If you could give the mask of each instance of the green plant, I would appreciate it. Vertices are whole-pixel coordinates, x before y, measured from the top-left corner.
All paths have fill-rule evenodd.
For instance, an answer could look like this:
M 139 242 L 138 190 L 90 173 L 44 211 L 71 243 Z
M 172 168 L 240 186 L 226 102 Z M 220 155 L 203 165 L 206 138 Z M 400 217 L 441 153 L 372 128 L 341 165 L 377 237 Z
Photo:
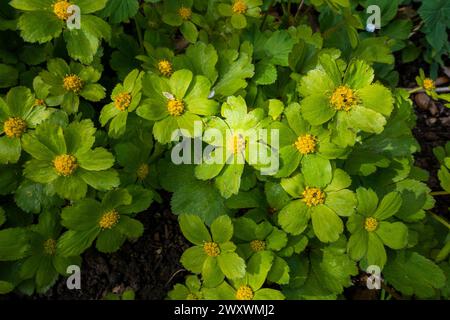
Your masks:
M 448 212 L 430 212 L 436 202 L 433 197 L 449 194 L 449 145 L 434 150 L 441 164 L 438 175 L 444 191 L 433 191 L 425 184 L 428 174 L 414 165 L 414 154 L 420 148 L 412 133 L 416 120 L 409 94 L 422 89 L 434 99 L 449 100 L 436 88 L 437 68 L 448 57 L 448 40 L 443 38 L 448 25 L 446 1 L 425 1 L 419 6 L 408 0 L 384 1 L 311 0 L 307 1 L 214 0 L 208 1 L 136 0 L 62 1 L 44 0 L 0 2 L 0 159 L 0 294 L 16 291 L 29 294 L 46 292 L 71 265 L 81 265 L 84 252 L 91 247 L 108 254 L 119 250 L 126 241 L 136 241 L 145 231 L 141 215 L 152 214 L 151 205 L 155 200 L 178 216 L 181 232 L 192 245 L 181 255 L 181 263 L 188 272 L 184 284 L 176 284 L 168 294 L 168 299 L 340 299 L 346 297 L 345 289 L 355 284 L 351 278 L 366 279 L 369 266 L 379 266 L 385 289 L 397 292 L 406 298 L 449 298 L 450 255 Z M 409 63 L 423 57 L 431 64 L 429 79 L 421 70 L 416 80 L 419 87 L 410 91 L 396 87 L 399 79 L 395 57 Z M 381 29 L 373 33 L 365 31 L 368 4 L 378 4 L 382 12 Z M 81 13 L 80 29 L 69 27 L 69 5 L 77 5 Z M 106 299 L 134 299 L 130 290 L 125 294 L 107 294 Z M 401 8 L 410 8 L 414 14 L 407 16 Z

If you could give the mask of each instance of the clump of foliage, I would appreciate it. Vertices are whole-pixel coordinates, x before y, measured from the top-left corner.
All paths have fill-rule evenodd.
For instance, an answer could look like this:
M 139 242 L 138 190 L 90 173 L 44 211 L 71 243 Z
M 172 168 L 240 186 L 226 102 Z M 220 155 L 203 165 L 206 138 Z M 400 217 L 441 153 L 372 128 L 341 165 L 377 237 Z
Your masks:
M 408 0 L 383 1 L 313 0 L 300 1 L 224 0 L 125 0 L 16 0 L 0 2 L 0 191 L 0 294 L 16 290 L 26 294 L 46 292 L 71 265 L 82 265 L 83 252 L 93 246 L 101 252 L 115 252 L 127 241 L 134 241 L 146 231 L 137 214 L 151 214 L 152 201 L 163 202 L 162 193 L 171 195 L 170 210 L 179 217 L 180 229 L 191 246 L 182 254 L 180 262 L 191 274 L 168 293 L 168 299 L 341 299 L 355 276 L 365 280 L 368 266 L 380 267 L 384 287 L 410 298 L 449 298 L 449 225 L 444 216 L 430 212 L 434 205 L 433 195 L 425 183 L 427 174 L 414 165 L 413 154 L 420 149 L 412 134 L 415 118 L 408 91 L 397 87 L 399 75 L 395 67 L 394 52 L 404 62 L 414 61 L 422 54 L 430 64 L 432 79 L 448 54 L 449 42 L 444 36 L 449 25 L 449 1 L 425 1 L 412 12 L 399 9 L 412 3 Z M 191 164 L 173 163 L 173 152 L 178 145 L 172 133 L 181 128 L 183 139 L 210 151 L 208 157 L 223 161 L 201 163 L 189 155 L 183 155 Z M 445 192 L 450 192 L 450 145 L 434 151 L 442 164 L 438 174 Z M 381 8 L 381 29 L 373 33 L 366 31 L 367 7 L 374 4 Z M 433 98 L 448 100 L 447 95 L 437 95 L 434 81 L 420 73 L 416 83 Z M 250 139 L 254 129 L 279 130 L 279 140 L 263 137 Z M 195 130 L 195 123 L 222 133 L 228 140 L 213 140 L 209 134 Z M 279 156 L 279 169 L 269 174 L 261 174 L 273 154 Z M 74 4 L 81 12 L 80 29 L 69 25 Z M 134 292 L 121 295 L 109 294 L 106 299 L 134 299 Z M 418 32 L 425 33 L 419 45 L 411 37 Z M 250 150 L 258 150 L 259 160 L 254 162 Z

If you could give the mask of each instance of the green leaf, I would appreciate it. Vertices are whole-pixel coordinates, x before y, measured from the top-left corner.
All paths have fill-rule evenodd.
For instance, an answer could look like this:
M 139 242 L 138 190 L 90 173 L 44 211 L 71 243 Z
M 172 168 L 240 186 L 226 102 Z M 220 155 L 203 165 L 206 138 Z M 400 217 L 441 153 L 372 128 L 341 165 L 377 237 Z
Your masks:
M 238 194 L 241 182 L 241 178 L 244 168 L 244 164 L 227 164 L 223 172 L 220 176 L 216 178 L 215 185 L 219 190 L 222 197 L 227 198 L 231 197 L 234 194 Z
M 424 1 L 418 11 L 419 14 L 425 24 L 424 31 L 426 34 L 426 39 L 432 46 L 436 51 L 441 51 L 448 41 L 447 34 L 447 29 L 450 24 L 449 20 L 450 12 L 450 3 L 445 0 L 437 0 L 435 1 Z
M 231 17 L 231 23 L 234 28 L 239 29 L 243 29 L 247 26 L 247 22 L 246 17 L 242 14 L 233 14 Z
M 96 53 L 99 46 L 99 39 L 91 34 L 86 32 L 82 29 L 74 29 L 70 30 L 64 31 L 64 38 L 67 44 L 67 49 L 69 53 L 70 57 L 79 60 L 83 63 L 88 64 L 92 63 L 94 56 Z
M 144 231 L 144 227 L 142 223 L 139 221 L 135 219 L 133 219 L 125 215 L 121 215 L 120 219 L 116 227 L 117 231 L 118 231 L 125 236 L 132 239 L 136 239 L 142 236 Z
M 323 188 L 331 182 L 332 178 L 332 169 L 330 161 L 319 156 L 315 155 L 309 155 L 308 157 L 304 157 L 302 161 L 302 172 L 305 179 L 305 183 L 307 186 Z
M 365 61 L 361 60 L 353 60 L 349 65 L 344 76 L 343 82 L 351 88 L 354 89 L 360 89 L 370 85 L 374 78 L 374 72 L 372 68 Z
M 253 300 L 283 300 L 286 298 L 285 297 L 280 291 L 273 289 L 264 288 L 259 290 L 255 293 Z
M 18 138 L 10 138 L 6 136 L 2 136 L 1 138 L 0 136 L 0 163 L 2 164 L 15 163 L 19 160 L 21 153 L 21 146 L 20 139 Z
M 312 125 L 320 125 L 330 120 L 335 114 L 336 110 L 331 107 L 329 100 L 325 95 L 315 94 L 305 97 L 301 102 L 301 112 L 304 119 L 308 121 Z
M 96 248 L 101 252 L 107 253 L 111 253 L 117 251 L 121 247 L 124 242 L 126 238 L 124 235 L 118 232 L 114 229 L 105 229 L 107 230 L 102 230 L 98 235 L 98 237 L 96 243 Z
M 203 285 L 206 287 L 210 287 L 212 288 L 218 286 L 224 279 L 224 275 L 219 266 L 218 259 L 219 258 L 213 257 L 207 257 L 203 265 L 202 273 L 203 279 Z
M 73 2 L 79 6 L 82 14 L 87 14 L 96 12 L 104 8 L 107 3 L 108 0 L 99 0 L 95 1 L 87 0 L 74 0 Z
M 380 134 L 384 129 L 385 124 L 386 126 L 386 120 L 381 114 L 370 109 L 358 106 L 354 106 L 348 114 L 348 119 L 349 123 L 353 128 L 357 128 L 365 132 Z
M 285 231 L 294 235 L 298 235 L 304 231 L 308 225 L 310 217 L 310 211 L 302 200 L 296 200 L 291 202 L 283 208 L 280 212 L 278 216 L 278 222 Z
M 324 205 L 319 205 L 313 209 L 311 216 L 314 232 L 319 240 L 323 242 L 333 242 L 338 240 L 340 235 L 343 231 L 343 223 L 339 216 L 329 208 Z
M 171 200 L 171 208 L 174 214 L 180 214 L 186 213 L 196 215 L 202 218 L 208 225 L 212 223 L 216 217 L 227 213 L 228 211 L 224 204 L 224 200 L 216 189 L 212 187 L 210 183 L 200 181 L 184 182 L 174 193 Z M 192 201 L 192 199 L 196 199 L 196 201 Z
M 273 64 L 267 63 L 263 61 L 264 62 L 260 62 L 255 65 L 255 74 L 253 78 L 256 84 L 261 85 L 268 85 L 274 83 L 277 79 L 277 72 L 276 68 Z
M 101 11 L 100 15 L 108 17 L 111 23 L 118 23 L 127 21 L 130 18 L 135 16 L 138 11 L 139 7 L 139 2 L 136 0 L 111 0 L 106 3 L 106 7 Z
M 96 148 L 96 149 L 85 152 L 81 154 L 76 154 L 76 157 L 79 163 L 80 167 L 90 171 L 97 171 L 106 170 L 112 167 L 115 161 L 113 156 L 110 152 L 103 148 Z
M 67 257 L 80 255 L 82 253 L 88 248 L 90 247 L 97 236 L 99 232 L 99 228 L 93 228 L 88 230 L 82 231 L 78 231 L 70 230 L 64 233 L 60 238 L 57 243 L 57 254 Z
M 23 13 L 20 17 L 18 22 L 18 26 L 21 31 L 21 35 L 26 41 L 31 42 L 37 42 L 42 43 L 47 42 L 54 38 L 56 38 L 61 34 L 63 26 L 63 21 L 59 20 L 54 14 L 50 12 L 38 11 L 29 12 Z
M 185 21 L 180 27 L 180 30 L 185 39 L 192 43 L 194 43 L 197 41 L 198 35 L 198 31 L 196 27 L 193 23 L 189 21 Z
M 388 263 L 383 271 L 385 278 L 395 289 L 408 296 L 415 295 L 419 298 L 429 298 L 435 296 L 435 290 L 444 286 L 445 282 L 445 276 L 441 269 L 434 263 L 416 252 L 402 251 L 397 253 L 395 257 Z
M 391 192 L 386 195 L 381 201 L 378 207 L 374 213 L 373 216 L 378 219 L 380 220 L 384 220 L 394 215 L 400 208 L 402 204 L 402 198 L 399 192 Z
M 285 260 L 277 256 L 276 255 L 267 278 L 270 281 L 281 285 L 285 284 L 289 284 L 290 276 L 290 270 L 289 266 Z
M 371 189 L 366 189 L 361 187 L 356 190 L 356 193 L 358 202 L 357 211 L 367 217 L 372 216 L 377 208 L 378 202 L 378 198 L 376 193 Z
M 348 243 L 348 251 L 351 258 L 357 261 L 361 259 L 366 255 L 368 246 L 368 234 L 364 229 L 360 228 L 354 233 L 350 236 Z M 361 222 L 361 227 L 362 225 L 362 220 Z
M 184 251 L 180 259 L 180 261 L 185 268 L 194 273 L 201 273 L 203 268 L 204 263 L 207 257 L 207 256 L 205 252 L 202 247 L 196 246 L 189 248 Z
M 83 171 L 80 175 L 83 181 L 92 187 L 97 190 L 103 191 L 107 191 L 119 186 L 120 184 L 120 180 L 117 171 L 113 169 L 102 171 Z
M 225 276 L 230 279 L 236 279 L 244 277 L 246 269 L 246 265 L 244 260 L 235 253 L 233 252 L 228 252 L 220 254 L 217 258 L 218 263 L 220 268 Z
M 390 115 L 393 109 L 393 99 L 390 91 L 385 87 L 379 84 L 372 84 L 361 89 L 357 91 L 357 95 L 362 101 L 363 106 L 367 108 L 371 109 L 382 114 L 386 116 Z
M 11 66 L 4 64 L 0 64 L 0 88 L 7 88 L 16 85 L 19 77 L 19 73 L 17 69 Z
M 214 242 L 219 243 L 224 243 L 232 239 L 233 233 L 233 225 L 231 220 L 228 216 L 224 215 L 215 219 L 211 225 L 211 232 Z
M 334 211 L 340 216 L 348 216 L 352 215 L 356 207 L 356 199 L 355 195 L 352 191 L 344 189 L 339 191 L 327 193 L 325 201 L 325 205 Z
M 220 95 L 224 97 L 230 96 L 237 92 L 238 90 L 246 87 L 247 83 L 246 78 L 251 78 L 254 74 L 254 66 L 252 63 L 252 57 L 246 52 L 242 51 L 242 47 L 240 52 L 232 50 L 226 50 L 219 53 L 220 58 L 218 67 L 220 76 L 218 81 L 214 87 L 216 94 Z
M 272 267 L 274 258 L 274 254 L 269 251 L 259 251 L 261 252 L 254 253 L 249 260 L 247 264 L 247 272 L 246 277 L 247 275 L 248 283 L 253 291 L 257 291 L 262 287 L 266 280 L 268 274 Z
M 367 261 L 368 265 L 376 265 L 380 267 L 381 268 L 383 268 L 387 260 L 386 251 L 382 241 L 375 232 L 368 232 L 368 240 L 367 257 Z
M 74 200 L 79 200 L 83 198 L 86 194 L 87 190 L 87 186 L 85 182 L 81 178 L 77 176 L 64 177 L 60 176 L 53 181 L 53 185 L 58 195 L 65 199 Z
M 211 242 L 211 237 L 203 222 L 199 216 L 191 214 L 183 214 L 179 216 L 179 222 L 181 230 L 184 236 L 192 243 L 201 246 L 206 242 Z

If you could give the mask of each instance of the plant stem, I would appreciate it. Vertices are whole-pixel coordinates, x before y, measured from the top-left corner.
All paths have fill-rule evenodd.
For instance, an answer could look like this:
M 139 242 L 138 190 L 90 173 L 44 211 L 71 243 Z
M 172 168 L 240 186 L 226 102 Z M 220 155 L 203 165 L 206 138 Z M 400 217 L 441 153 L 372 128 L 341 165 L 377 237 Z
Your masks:
M 450 193 L 446 191 L 434 191 L 436 192 L 431 192 L 430 195 L 435 196 L 445 195 L 449 195 Z
M 447 220 L 440 216 L 430 211 L 428 211 L 431 216 L 437 221 L 444 225 L 445 226 L 449 229 L 450 229 L 450 224 Z

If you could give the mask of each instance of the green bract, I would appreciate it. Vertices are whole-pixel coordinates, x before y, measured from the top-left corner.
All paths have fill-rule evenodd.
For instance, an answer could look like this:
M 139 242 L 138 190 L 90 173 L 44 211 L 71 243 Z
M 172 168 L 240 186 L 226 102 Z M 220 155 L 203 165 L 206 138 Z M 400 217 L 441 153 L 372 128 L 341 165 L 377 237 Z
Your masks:
M 241 183 L 241 178 L 246 162 L 258 168 L 267 164 L 266 160 L 270 157 L 272 151 L 267 143 L 267 137 L 261 136 L 254 136 L 255 132 L 254 130 L 262 127 L 260 123 L 264 116 L 264 110 L 258 108 L 247 113 L 247 106 L 245 100 L 241 97 L 235 97 L 233 96 L 228 98 L 226 103 L 223 104 L 221 112 L 224 119 L 218 117 L 214 117 L 209 120 L 207 124 L 207 129 L 212 129 L 221 135 L 216 137 L 214 133 L 210 135 L 205 133 L 203 140 L 214 148 L 206 156 L 205 162 L 196 167 L 195 174 L 198 179 L 206 180 L 215 178 L 215 184 L 224 198 L 228 198 L 232 195 L 238 193 Z
M 112 102 L 103 108 L 100 114 L 100 123 L 104 126 L 111 120 L 108 133 L 112 138 L 117 138 L 124 134 L 129 113 L 134 111 L 139 105 L 141 101 L 141 91 L 142 87 L 141 82 L 142 73 L 137 70 L 133 70 L 125 79 L 123 84 L 118 84 L 114 89 L 111 95 Z
M 247 17 L 251 17 L 256 18 L 260 17 L 261 11 L 260 5 L 264 4 L 262 0 L 225 0 L 217 5 L 217 9 L 222 16 L 230 17 L 230 21 L 232 26 L 237 29 L 244 29 L 247 25 Z
M 340 217 L 348 217 L 353 214 L 356 206 L 356 198 L 353 192 L 347 189 L 351 183 L 350 177 L 341 169 L 332 170 L 331 165 L 326 161 L 320 161 L 316 158 L 313 166 L 315 166 L 315 170 L 302 170 L 303 174 L 297 174 L 290 178 L 281 179 L 281 186 L 294 198 L 281 211 L 278 217 L 278 221 L 284 230 L 294 235 L 297 235 L 305 231 L 309 224 L 311 218 L 314 232 L 318 239 L 323 242 L 335 242 L 343 231 L 343 223 Z
M 48 211 L 41 214 L 39 223 L 31 228 L 30 239 L 31 248 L 30 252 L 30 256 L 24 259 L 20 269 L 20 276 L 24 279 L 29 279 L 33 278 L 37 292 L 45 292 L 54 284 L 60 274 L 66 276 L 67 274 L 67 267 L 71 265 L 79 265 L 81 261 L 80 257 L 74 255 L 70 257 L 65 257 L 59 254 L 56 249 L 57 241 L 61 231 L 60 221 L 56 214 Z
M 92 149 L 95 141 L 94 135 L 96 130 L 90 120 L 83 120 L 79 122 L 74 122 L 65 127 L 47 122 L 38 127 L 33 133 L 27 133 L 23 138 L 23 148 L 34 158 L 25 164 L 24 175 L 29 179 L 40 183 L 53 185 L 57 194 L 64 198 L 73 200 L 83 198 L 86 194 L 88 185 L 98 190 L 109 190 L 119 185 L 118 173 L 114 169 L 110 169 L 114 163 L 114 158 L 111 153 L 101 147 Z
M 153 133 L 157 141 L 163 144 L 170 143 L 173 133 L 179 129 L 183 130 L 183 134 L 193 135 L 194 122 L 201 122 L 199 115 L 214 115 L 217 111 L 217 102 L 208 98 L 210 91 L 211 84 L 207 78 L 203 76 L 193 76 L 191 71 L 184 69 L 173 73 L 170 79 L 159 77 L 153 74 L 146 74 L 143 79 L 143 92 L 148 97 L 137 110 L 137 114 L 146 119 L 156 121 L 153 129 Z
M 63 256 L 67 256 L 78 255 L 91 246 L 94 240 L 96 240 L 96 247 L 99 251 L 106 252 L 113 252 L 119 249 L 121 245 L 125 242 L 127 238 L 137 238 L 141 236 L 144 229 L 142 223 L 137 220 L 130 217 L 130 214 L 136 212 L 136 205 L 134 199 L 127 190 L 122 189 L 118 189 L 105 194 L 101 202 L 91 199 L 84 199 L 77 202 L 72 206 L 64 208 L 61 215 L 62 221 L 62 225 L 68 229 L 61 237 L 58 241 L 57 248 L 57 252 Z M 146 207 L 150 204 L 148 201 Z
M 182 232 L 185 237 L 196 246 L 186 249 L 181 258 L 181 262 L 185 268 L 192 272 L 202 275 L 203 283 L 205 287 L 214 287 L 218 285 L 223 281 L 225 277 L 229 279 L 236 279 L 244 276 L 246 267 L 244 260 L 235 253 L 236 246 L 230 241 L 233 235 L 233 225 L 231 219 L 227 216 L 219 216 L 211 225 L 211 234 L 207 229 L 199 217 L 194 215 L 181 215 L 179 219 Z
M 337 144 L 345 147 L 355 143 L 358 131 L 373 133 L 381 133 L 386 123 L 386 119 L 393 110 L 393 99 L 389 90 L 381 84 L 373 83 L 374 71 L 366 62 L 359 60 L 352 60 L 343 73 L 335 60 L 329 55 L 322 55 L 319 59 L 319 68 L 313 70 L 300 80 L 298 91 L 304 97 L 301 101 L 301 111 L 304 118 L 312 125 L 319 125 L 327 123 L 329 128 L 333 133 L 333 141 Z
M 105 88 L 96 83 L 101 77 L 101 73 L 92 67 L 86 67 L 78 63 L 71 62 L 69 66 L 64 60 L 58 58 L 49 61 L 47 64 L 48 71 L 41 71 L 40 77 L 49 87 L 50 96 L 48 99 L 52 105 L 60 105 L 68 114 L 77 112 L 80 102 L 80 96 L 89 101 L 97 102 L 101 100 L 105 97 Z
M 376 193 L 371 189 L 358 188 L 356 192 L 358 201 L 357 213 L 349 217 L 347 227 L 351 233 L 348 244 L 348 250 L 351 257 L 356 260 L 366 258 L 368 265 L 377 265 L 382 268 L 385 264 L 387 259 L 386 252 L 384 246 L 394 249 L 402 249 L 407 245 L 408 239 L 408 228 L 401 222 L 391 222 L 385 221 L 397 213 L 401 206 L 402 202 L 401 196 L 395 192 L 388 193 L 378 204 L 378 198 Z
M 110 26 L 103 20 L 91 14 L 96 12 L 104 8 L 108 0 L 89 1 L 91 0 L 73 0 L 69 1 L 39 0 L 32 1 L 22 0 L 11 0 L 10 5 L 17 9 L 24 11 L 19 18 L 18 25 L 22 36 L 26 41 L 44 43 L 60 36 L 62 32 L 70 56 L 84 63 L 91 63 L 100 45 L 102 39 L 109 39 L 111 31 Z M 80 29 L 75 28 L 71 29 L 65 24 L 70 16 L 68 9 L 71 5 L 75 5 L 79 7 L 82 21 Z
M 16 163 L 20 158 L 22 147 L 22 138 L 24 134 L 34 128 L 49 116 L 50 112 L 42 105 L 36 105 L 36 101 L 30 90 L 24 87 L 17 87 L 11 89 L 6 96 L 5 100 L 0 97 L 0 163 Z

